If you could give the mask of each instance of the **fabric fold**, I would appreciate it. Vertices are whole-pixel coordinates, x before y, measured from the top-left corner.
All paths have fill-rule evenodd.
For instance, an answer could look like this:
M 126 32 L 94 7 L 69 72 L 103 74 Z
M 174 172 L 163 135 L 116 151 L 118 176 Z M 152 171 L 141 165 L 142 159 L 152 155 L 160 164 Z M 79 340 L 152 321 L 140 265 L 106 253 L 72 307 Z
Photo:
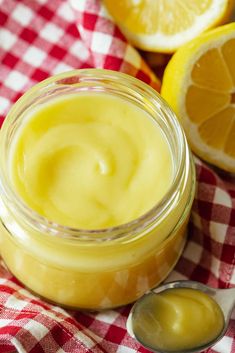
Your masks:
M 70 0 L 70 4 L 76 13 L 76 22 L 81 37 L 88 49 L 91 56 L 93 65 L 95 68 L 99 68 L 120 71 L 136 77 L 149 84 L 158 91 L 160 90 L 160 81 L 145 62 L 137 50 L 131 46 L 114 22 L 112 18 L 108 13 L 101 1 L 93 0 Z

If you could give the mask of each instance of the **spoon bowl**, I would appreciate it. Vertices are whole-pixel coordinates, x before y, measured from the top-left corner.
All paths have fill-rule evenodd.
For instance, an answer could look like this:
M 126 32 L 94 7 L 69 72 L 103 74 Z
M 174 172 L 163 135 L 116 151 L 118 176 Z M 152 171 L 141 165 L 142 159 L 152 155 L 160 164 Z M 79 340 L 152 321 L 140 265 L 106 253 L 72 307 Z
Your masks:
M 223 337 L 227 329 L 229 321 L 235 302 L 235 288 L 225 289 L 215 289 L 198 282 L 186 280 L 187 281 L 176 281 L 167 283 L 155 288 L 148 292 L 135 303 L 129 315 L 127 322 L 127 330 L 130 335 L 137 340 L 140 344 L 154 352 L 161 353 L 190 353 L 202 351 L 213 345 Z M 156 343 L 150 345 L 147 337 L 150 331 L 148 328 L 140 334 L 140 331 L 134 328 L 142 324 L 141 320 L 146 316 L 146 306 L 155 323 L 155 320 L 152 313 L 154 312 L 151 307 L 154 297 L 161 293 L 169 290 L 170 289 L 176 289 L 178 288 L 191 289 L 202 292 L 214 300 L 218 305 L 221 310 L 224 320 L 222 330 L 211 340 L 203 344 L 199 344 L 192 347 L 179 350 L 178 348 L 174 350 L 171 349 L 165 350 L 160 347 Z

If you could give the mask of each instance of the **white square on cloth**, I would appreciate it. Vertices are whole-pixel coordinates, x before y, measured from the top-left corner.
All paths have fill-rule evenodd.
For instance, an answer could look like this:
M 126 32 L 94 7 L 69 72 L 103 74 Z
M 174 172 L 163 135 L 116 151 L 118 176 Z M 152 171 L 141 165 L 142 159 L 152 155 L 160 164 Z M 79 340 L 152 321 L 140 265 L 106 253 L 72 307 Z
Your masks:
M 28 304 L 26 301 L 19 299 L 14 296 L 10 296 L 5 303 L 5 307 L 11 309 L 15 309 L 19 311 L 25 308 Z
M 80 59 L 84 61 L 86 61 L 89 57 L 89 53 L 87 49 L 84 44 L 80 41 L 75 41 L 73 45 L 70 48 L 70 53 L 71 53 Z
M 62 3 L 58 10 L 58 15 L 59 15 L 63 18 L 69 21 L 71 21 L 75 19 L 75 15 L 74 12 L 71 8 L 68 2 L 63 2 L 65 3 Z
M 28 50 L 26 52 L 23 57 L 24 58 L 22 59 L 33 66 L 37 67 L 41 65 L 43 61 L 47 56 L 47 54 L 43 51 L 34 46 L 30 46 Z
M 47 23 L 40 32 L 40 36 L 46 40 L 51 42 L 53 43 L 57 43 L 61 37 L 64 33 L 63 30 L 56 25 L 52 23 Z
M 224 336 L 218 343 L 213 346 L 213 350 L 214 350 L 219 353 L 223 353 L 232 352 L 232 347 L 233 339 L 230 337 Z
M 11 71 L 10 73 L 5 80 L 5 85 L 16 91 L 20 91 L 28 81 L 28 77 L 24 75 L 17 71 Z
M 73 69 L 72 67 L 61 62 L 61 63 L 58 64 L 53 70 L 53 74 L 57 74 L 69 71 Z
M 94 32 L 93 34 L 91 46 L 92 51 L 96 52 L 97 53 L 106 54 L 110 47 L 113 39 L 113 37 L 107 34 L 98 32 Z
M 86 0 L 78 0 L 80 1 L 74 0 L 70 0 L 70 3 L 74 8 L 75 9 L 79 11 L 81 11 L 85 10 L 86 6 Z
M 9 100 L 5 98 L 0 96 L 0 111 L 4 112 L 8 107 L 10 105 L 10 101 Z
M 11 32 L 6 29 L 2 28 L 0 32 L 0 48 L 7 51 L 12 48 L 12 47 L 16 42 L 18 38 L 17 36 L 16 36 Z
M 115 353 L 136 353 L 136 350 L 125 346 L 120 345 L 118 348 L 117 352 Z
M 24 329 L 28 330 L 31 334 L 32 335 L 39 341 L 45 336 L 48 334 L 49 330 L 46 326 L 42 325 L 41 323 L 34 320 L 31 320 L 24 325 Z
M 34 14 L 29 7 L 28 7 L 24 5 L 19 3 L 12 13 L 12 17 L 19 23 L 24 26 L 27 26 L 31 21 L 34 16 Z

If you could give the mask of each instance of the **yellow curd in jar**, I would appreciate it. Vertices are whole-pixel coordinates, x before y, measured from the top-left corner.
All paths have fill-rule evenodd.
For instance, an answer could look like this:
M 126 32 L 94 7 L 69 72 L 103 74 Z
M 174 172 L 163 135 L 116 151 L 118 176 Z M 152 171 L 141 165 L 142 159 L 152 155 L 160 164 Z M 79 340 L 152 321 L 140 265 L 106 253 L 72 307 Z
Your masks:
M 173 166 L 170 148 L 159 126 L 145 113 L 139 108 L 120 98 L 95 93 L 68 96 L 57 99 L 34 110 L 27 118 L 25 123 L 20 130 L 11 151 L 11 177 L 15 190 L 30 207 L 49 220 L 68 227 L 87 229 L 97 229 L 117 226 L 132 221 L 147 212 L 165 195 L 171 184 L 173 177 Z
M 182 251 L 185 241 L 186 228 L 194 195 L 194 169 L 185 137 L 172 111 L 151 88 L 135 79 L 122 74 L 101 70 L 82 70 L 53 77 L 33 88 L 18 101 L 10 112 L 1 129 L 0 152 L 0 248 L 3 259 L 10 270 L 27 288 L 46 299 L 67 307 L 91 309 L 112 308 L 132 302 L 163 280 L 174 266 Z
M 212 341 L 220 335 L 224 327 L 224 318 L 223 313 L 220 307 L 214 299 L 200 290 L 188 288 L 172 288 L 156 294 L 147 297 L 136 308 L 132 322 L 134 331 L 137 338 L 144 337 L 145 344 L 149 347 L 154 347 L 162 351 L 173 352 L 179 351 L 179 352 L 202 347 Z

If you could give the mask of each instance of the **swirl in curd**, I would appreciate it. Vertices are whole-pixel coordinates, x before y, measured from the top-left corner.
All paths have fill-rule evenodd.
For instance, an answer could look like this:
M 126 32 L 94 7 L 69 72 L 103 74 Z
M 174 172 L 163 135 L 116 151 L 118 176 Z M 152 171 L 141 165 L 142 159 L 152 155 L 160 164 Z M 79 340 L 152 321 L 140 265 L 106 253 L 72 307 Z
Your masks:
M 121 98 L 106 94 L 89 92 L 77 95 L 73 94 L 51 100 L 50 103 L 44 103 L 31 110 L 26 119 L 24 124 L 19 130 L 11 151 L 11 181 L 15 190 L 29 207 L 49 220 L 68 227 L 87 229 L 98 229 L 116 226 L 129 222 L 144 214 L 157 204 L 164 196 L 172 183 L 173 175 L 173 164 L 169 145 L 158 123 L 139 107 Z

